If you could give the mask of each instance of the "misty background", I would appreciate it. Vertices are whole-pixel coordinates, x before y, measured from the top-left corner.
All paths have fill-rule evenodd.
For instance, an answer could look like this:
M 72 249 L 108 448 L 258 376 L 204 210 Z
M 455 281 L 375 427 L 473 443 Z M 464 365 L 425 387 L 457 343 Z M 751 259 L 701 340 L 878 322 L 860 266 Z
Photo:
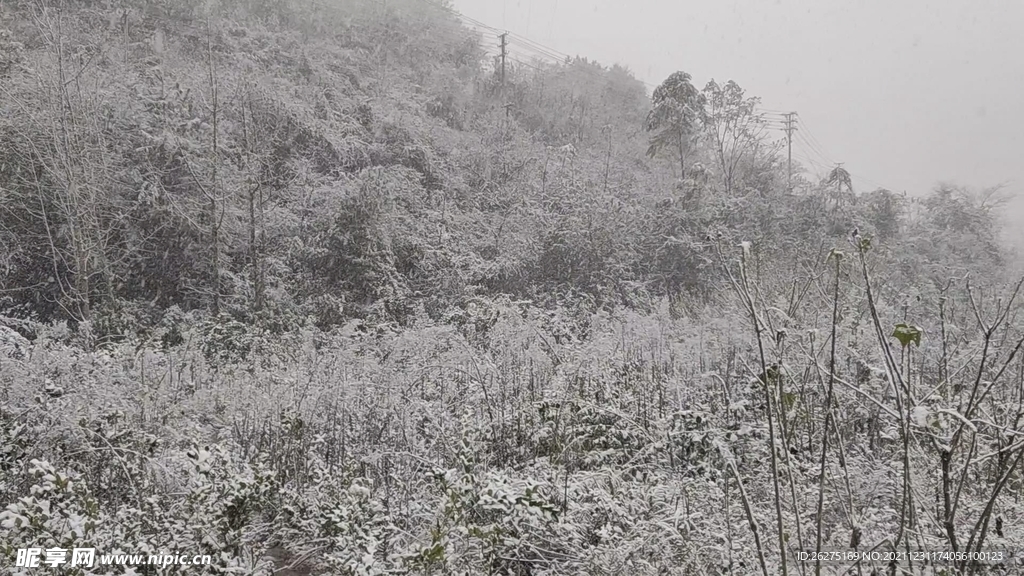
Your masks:
M 1010 223 L 1007 240 L 1024 246 L 1024 233 L 1017 231 L 1024 220 L 1022 142 L 1019 128 L 1024 122 L 1019 96 L 1024 90 L 1024 38 L 1017 29 L 1024 20 L 1024 3 L 1007 0 L 963 1 L 959 0 L 890 2 L 875 0 L 855 2 L 803 0 L 697 2 L 585 0 L 453 0 L 454 6 L 464 15 L 562 53 L 629 67 L 651 89 L 676 70 L 688 70 L 698 87 L 713 78 L 721 82 L 733 78 L 769 110 L 798 112 L 800 133 L 794 138 L 794 157 L 813 175 L 823 174 L 837 162 L 843 162 L 859 192 L 881 187 L 919 197 L 942 181 L 978 189 L 1004 184 L 1003 192 L 1014 196 L 1005 215 Z M 536 54 L 512 41 L 509 55 L 527 61 Z

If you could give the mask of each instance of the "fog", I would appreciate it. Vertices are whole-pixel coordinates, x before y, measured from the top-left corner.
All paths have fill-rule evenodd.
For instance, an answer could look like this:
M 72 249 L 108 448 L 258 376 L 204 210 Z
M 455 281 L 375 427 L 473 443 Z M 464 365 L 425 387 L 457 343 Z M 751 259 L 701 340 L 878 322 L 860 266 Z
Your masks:
M 698 86 L 710 79 L 736 81 L 751 94 L 760 96 L 765 109 L 798 112 L 802 133 L 794 140 L 794 156 L 815 174 L 840 161 L 851 173 L 859 191 L 883 187 L 915 196 L 943 181 L 979 188 L 1005 183 L 1006 191 L 1019 197 L 1024 179 L 1021 94 L 1024 90 L 1024 38 L 1017 29 L 1024 20 L 1024 3 L 1011 1 L 885 1 L 751 0 L 693 3 L 646 0 L 628 3 L 605 0 L 453 0 L 456 9 L 471 18 L 564 53 L 627 66 L 652 87 L 676 70 L 689 71 Z M 536 54 L 513 38 L 508 48 L 511 56 L 528 59 Z M 1024 221 L 1024 201 L 1018 198 L 1009 212 L 1014 221 Z

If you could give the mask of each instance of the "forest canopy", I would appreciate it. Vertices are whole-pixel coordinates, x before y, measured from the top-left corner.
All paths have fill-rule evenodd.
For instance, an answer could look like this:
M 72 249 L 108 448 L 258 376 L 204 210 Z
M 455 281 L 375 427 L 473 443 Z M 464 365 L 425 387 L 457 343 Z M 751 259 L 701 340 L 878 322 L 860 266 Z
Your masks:
M 507 62 L 505 77 L 484 55 L 482 41 L 447 7 L 417 0 L 305 4 L 270 1 L 204 3 L 148 2 L 116 9 L 103 3 L 5 3 L 1 55 L 3 91 L 0 240 L 3 245 L 2 308 L 14 316 L 90 323 L 101 339 L 151 327 L 168 307 L 284 326 L 333 326 L 351 317 L 405 323 L 424 313 L 435 321 L 473 296 L 504 294 L 554 305 L 562 294 L 584 294 L 598 306 L 648 306 L 662 295 L 708 301 L 722 281 L 709 267 L 708 232 L 755 243 L 762 268 L 778 270 L 814 250 L 822 238 L 842 238 L 854 228 L 876 235 L 887 254 L 920 260 L 919 271 L 940 268 L 976 269 L 1001 262 L 992 209 L 963 191 L 940 188 L 924 199 L 853 188 L 849 180 L 812 181 L 798 168 L 790 189 L 779 134 L 768 131 L 757 101 L 733 81 L 696 88 L 685 71 L 671 75 L 648 97 L 645 86 L 626 69 L 577 58 L 555 64 Z M 928 250 L 927 246 L 952 242 L 952 249 Z

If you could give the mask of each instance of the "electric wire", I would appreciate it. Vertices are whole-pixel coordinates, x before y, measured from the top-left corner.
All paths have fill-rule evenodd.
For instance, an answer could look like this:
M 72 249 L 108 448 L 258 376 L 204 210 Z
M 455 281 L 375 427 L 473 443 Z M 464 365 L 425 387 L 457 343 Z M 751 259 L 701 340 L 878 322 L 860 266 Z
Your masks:
M 492 34 L 500 36 L 506 34 L 506 57 L 513 62 L 540 72 L 545 72 L 543 68 L 525 61 L 509 54 L 509 49 L 515 47 L 527 57 L 532 57 L 536 62 L 561 65 L 573 60 L 568 54 L 514 32 L 505 31 L 465 15 L 453 9 L 430 0 L 420 0 L 457 16 L 466 27 L 484 36 Z M 805 121 L 795 112 L 763 107 L 756 107 L 755 112 L 761 115 L 764 122 L 764 127 L 773 130 L 786 130 L 790 128 L 789 122 L 799 118 L 800 129 L 794 130 L 797 142 L 809 155 L 794 155 L 798 159 L 828 173 L 840 164 L 832 160 L 826 148 L 810 129 Z M 886 188 L 876 182 L 847 170 L 851 176 L 880 188 Z M 581 69 L 584 73 L 599 79 L 607 79 L 601 74 L 590 67 Z M 657 85 L 635 78 L 639 82 L 649 89 L 656 89 Z M 485 47 L 485 53 L 490 51 Z

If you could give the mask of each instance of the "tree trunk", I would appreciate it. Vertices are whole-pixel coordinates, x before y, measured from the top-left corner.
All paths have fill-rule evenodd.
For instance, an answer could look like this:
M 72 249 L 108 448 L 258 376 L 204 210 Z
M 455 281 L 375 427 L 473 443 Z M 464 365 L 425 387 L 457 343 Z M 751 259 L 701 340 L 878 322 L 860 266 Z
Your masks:
M 684 139 L 684 134 L 682 130 L 680 130 L 678 138 L 678 143 L 680 162 L 680 180 L 685 180 L 685 162 Z

